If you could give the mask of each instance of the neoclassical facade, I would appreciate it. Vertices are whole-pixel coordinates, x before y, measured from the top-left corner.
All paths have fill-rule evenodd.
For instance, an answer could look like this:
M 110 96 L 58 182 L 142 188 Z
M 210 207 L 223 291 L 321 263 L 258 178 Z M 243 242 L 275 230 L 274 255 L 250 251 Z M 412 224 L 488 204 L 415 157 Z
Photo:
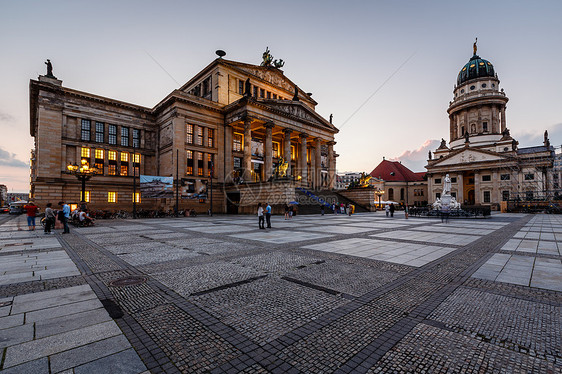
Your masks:
M 440 145 L 429 158 L 426 168 L 430 203 L 434 202 L 441 195 L 443 178 L 449 173 L 452 183 L 452 195 L 463 205 L 488 205 L 499 209 L 500 202 L 509 200 L 528 201 L 548 198 L 552 188 L 552 170 L 554 158 L 554 150 L 551 146 L 546 131 L 543 145 L 519 149 L 517 140 L 511 138 L 506 119 L 506 106 L 508 99 L 503 88 L 499 87 L 500 81 L 491 62 L 478 56 L 475 42 L 473 56 L 460 70 L 453 93 L 454 96 L 447 111 L 449 115 L 449 144 L 443 139 Z
M 172 92 L 152 108 L 144 107 L 64 87 L 61 81 L 52 75 L 52 70 L 46 75 L 30 81 L 30 132 L 35 141 L 31 169 L 31 195 L 40 205 L 61 200 L 80 202 L 81 186 L 76 177 L 66 173 L 67 165 L 85 163 L 101 172 L 87 181 L 86 200 L 92 208 L 132 210 L 134 176 L 145 175 L 171 176 L 181 184 L 180 193 L 185 197 L 206 189 L 213 183 L 214 211 L 226 212 L 229 204 L 238 204 L 242 185 L 245 189 L 259 188 L 260 184 L 273 184 L 280 180 L 276 172 L 278 165 L 286 161 L 287 177 L 281 181 L 287 188 L 330 189 L 334 187 L 336 154 L 334 150 L 336 126 L 315 112 L 316 101 L 284 75 L 283 71 L 264 57 L 264 64 L 254 65 L 217 58 L 185 84 Z M 137 195 L 140 208 L 171 207 L 175 199 L 142 199 Z M 189 207 L 207 211 L 210 200 L 182 198 L 179 209 Z

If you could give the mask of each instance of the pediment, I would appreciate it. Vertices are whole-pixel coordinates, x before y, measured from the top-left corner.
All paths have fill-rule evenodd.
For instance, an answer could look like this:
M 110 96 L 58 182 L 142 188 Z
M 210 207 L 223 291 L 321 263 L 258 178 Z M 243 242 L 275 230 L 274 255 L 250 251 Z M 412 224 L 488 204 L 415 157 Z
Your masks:
M 470 149 L 467 149 L 451 154 L 450 154 L 442 159 L 440 159 L 432 165 L 432 167 L 441 166 L 454 165 L 474 163 L 485 162 L 503 161 L 507 160 L 507 158 L 493 152 L 486 152 Z
M 334 126 L 317 113 L 305 105 L 295 101 L 274 101 L 268 102 L 262 104 L 273 110 L 279 111 L 296 118 L 302 120 L 315 124 L 316 126 L 337 132 L 338 131 L 335 126 Z
M 288 79 L 279 71 L 275 68 L 268 68 L 236 65 L 238 66 L 235 67 L 247 73 L 256 76 L 261 79 L 273 85 L 284 89 L 290 92 L 294 91 L 294 84 Z

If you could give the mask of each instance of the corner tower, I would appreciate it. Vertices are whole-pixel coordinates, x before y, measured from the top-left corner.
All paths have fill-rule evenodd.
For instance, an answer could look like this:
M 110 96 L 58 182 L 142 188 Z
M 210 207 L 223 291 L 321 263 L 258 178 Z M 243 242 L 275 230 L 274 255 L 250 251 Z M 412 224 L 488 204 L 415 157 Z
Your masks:
M 450 123 L 450 141 L 449 145 L 451 150 L 462 148 L 469 143 L 471 147 L 482 147 L 491 151 L 501 151 L 497 149 L 506 129 L 506 120 L 505 111 L 508 100 L 503 90 L 499 86 L 500 81 L 491 62 L 481 58 L 477 54 L 476 41 L 473 47 L 473 55 L 468 62 L 463 66 L 458 75 L 456 84 L 453 92 L 454 98 L 449 104 L 448 112 Z

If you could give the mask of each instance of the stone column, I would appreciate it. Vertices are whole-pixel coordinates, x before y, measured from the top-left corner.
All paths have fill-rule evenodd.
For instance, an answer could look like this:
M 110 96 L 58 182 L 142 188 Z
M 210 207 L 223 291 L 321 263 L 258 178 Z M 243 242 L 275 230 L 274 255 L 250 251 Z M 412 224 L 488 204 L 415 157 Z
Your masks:
M 303 133 L 302 132 L 299 136 L 300 142 L 300 150 L 299 161 L 301 173 L 301 180 L 305 185 L 308 184 L 307 161 L 307 139 L 308 135 Z
M 209 146 L 208 145 L 208 128 L 204 127 L 201 127 L 203 132 L 203 142 L 202 146 L 205 147 Z
M 224 181 L 227 183 L 232 182 L 233 168 L 233 158 L 232 154 L 233 138 L 233 128 L 229 125 L 225 125 L 224 148 Z
M 500 113 L 501 117 L 501 127 L 500 132 L 503 132 L 506 128 L 506 121 L 505 110 L 505 106 L 502 106 L 501 109 Z
M 335 164 L 335 160 L 333 146 L 337 143 L 333 141 L 329 141 L 331 142 L 328 142 L 328 171 L 329 175 L 328 178 L 328 188 L 330 189 L 334 189 L 335 179 L 335 175 L 336 169 Z
M 463 174 L 461 173 L 460 172 L 457 176 L 458 191 L 457 192 L 457 203 L 458 201 L 461 205 L 464 204 L 464 189 Z
M 208 153 L 202 153 L 203 157 L 203 176 L 204 178 L 208 178 L 208 170 L 209 172 L 208 163 Z
M 288 169 L 287 167 L 286 175 L 288 176 L 292 175 L 291 161 L 291 138 L 292 130 L 290 129 L 285 129 L 283 130 L 284 134 L 284 149 L 283 156 L 285 160 L 288 164 Z
M 480 182 L 481 176 L 479 172 L 480 171 L 475 171 L 474 174 L 474 185 L 475 205 L 477 205 L 481 203 L 481 197 Z
M 244 181 L 251 181 L 251 172 L 252 168 L 251 161 L 251 121 L 248 117 L 244 121 L 244 137 L 243 162 L 242 166 L 243 170 L 243 177 Z
M 501 193 L 499 187 L 498 174 L 498 170 L 494 169 L 492 173 L 492 179 L 493 187 L 491 195 L 491 203 L 495 204 L 499 204 L 501 200 Z
M 274 126 L 273 122 L 269 122 L 265 124 L 266 134 L 264 148 L 265 155 L 264 160 L 264 167 L 265 181 L 269 180 L 273 172 L 272 170 L 273 166 L 272 157 L 272 130 Z
M 497 107 L 496 105 L 492 105 L 491 108 L 491 131 L 493 134 L 497 134 L 501 132 L 499 131 L 498 131 Z
M 198 151 L 194 151 L 192 152 L 193 156 L 193 175 L 196 179 L 198 176 L 198 157 L 199 153 Z
M 321 157 L 321 139 L 316 137 L 315 142 L 315 152 L 314 157 L 315 161 L 314 176 L 314 181 L 315 189 L 320 190 L 322 186 L 322 182 L 321 178 L 322 174 Z

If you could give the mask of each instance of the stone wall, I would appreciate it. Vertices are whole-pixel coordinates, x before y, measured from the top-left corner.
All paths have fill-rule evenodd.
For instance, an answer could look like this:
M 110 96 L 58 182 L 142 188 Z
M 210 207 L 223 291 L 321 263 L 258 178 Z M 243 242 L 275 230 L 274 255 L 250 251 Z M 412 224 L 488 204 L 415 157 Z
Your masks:
M 363 206 L 371 211 L 376 211 L 374 189 L 367 187 L 364 188 L 353 188 L 345 190 L 338 191 L 338 193 L 347 198 Z
M 273 214 L 284 214 L 284 207 L 286 203 L 296 200 L 296 194 L 295 190 L 296 186 L 296 183 L 291 181 L 275 181 L 268 183 L 251 183 L 238 185 L 237 187 L 240 192 L 240 200 L 239 213 L 246 214 L 252 214 L 256 212 L 258 203 L 269 203 L 272 207 Z

